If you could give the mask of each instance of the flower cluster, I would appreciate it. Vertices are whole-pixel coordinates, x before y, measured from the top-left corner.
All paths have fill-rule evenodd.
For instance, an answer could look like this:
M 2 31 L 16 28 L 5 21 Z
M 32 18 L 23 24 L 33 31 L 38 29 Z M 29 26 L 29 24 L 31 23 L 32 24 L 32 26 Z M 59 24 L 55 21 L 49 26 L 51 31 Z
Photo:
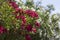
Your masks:
M 25 39 L 28 40 L 32 40 L 30 36 L 31 35 L 26 34 Z
M 20 20 L 18 21 L 22 21 L 20 24 L 20 29 L 27 31 L 24 33 L 26 33 L 25 36 L 26 40 L 32 40 L 29 34 L 31 32 L 32 33 L 36 33 L 37 32 L 37 28 L 41 27 L 40 26 L 40 25 L 41 24 L 36 21 L 39 17 L 37 12 L 29 9 L 25 10 L 21 8 L 19 8 L 19 7 L 15 2 L 9 1 L 9 5 L 14 9 L 14 12 L 12 12 L 14 15 L 15 19 Z M 0 33 L 1 33 L 5 32 L 5 28 L 1 26 L 0 27 Z M 31 19 L 30 20 L 30 18 L 31 18 Z
M 15 2 L 9 1 L 9 5 L 13 7 L 14 9 L 17 8 L 18 8 L 18 6 Z
M 27 14 L 34 18 L 38 18 L 38 16 L 37 12 L 30 10 L 26 10 L 26 14 Z
M 8 31 L 2 26 L 0 26 L 0 34 L 2 34 Z
M 10 4 L 15 10 L 14 14 L 15 14 L 16 17 L 19 21 L 21 18 L 22 22 L 21 28 L 28 31 L 28 32 L 32 32 L 32 30 L 35 34 L 37 30 L 36 27 L 32 27 L 34 26 L 29 23 L 29 25 L 26 20 L 27 19 L 24 14 L 26 14 L 33 18 L 33 19 L 36 18 L 37 20 L 38 16 L 37 12 L 30 10 L 29 9 L 25 11 L 23 9 L 19 8 L 17 4 L 14 2 L 10 2 Z M 29 36 L 28 34 L 25 36 L 26 40 L 31 40 L 30 34 Z M 36 22 L 35 23 L 36 26 L 40 27 L 40 23 Z M 34 21 L 35 21 L 35 20 L 34 19 Z M 26 24 L 26 25 L 25 26 L 25 24 Z

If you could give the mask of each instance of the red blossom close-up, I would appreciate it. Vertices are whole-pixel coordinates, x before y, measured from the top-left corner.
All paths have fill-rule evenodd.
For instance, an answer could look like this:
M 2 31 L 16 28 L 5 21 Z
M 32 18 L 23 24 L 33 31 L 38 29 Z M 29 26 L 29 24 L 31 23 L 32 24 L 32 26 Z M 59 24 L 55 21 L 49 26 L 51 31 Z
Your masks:
M 30 35 L 28 34 L 26 34 L 25 37 L 26 40 L 32 40 Z
M 26 10 L 26 14 L 27 14 L 33 18 L 38 18 L 38 16 L 37 12 L 30 10 Z

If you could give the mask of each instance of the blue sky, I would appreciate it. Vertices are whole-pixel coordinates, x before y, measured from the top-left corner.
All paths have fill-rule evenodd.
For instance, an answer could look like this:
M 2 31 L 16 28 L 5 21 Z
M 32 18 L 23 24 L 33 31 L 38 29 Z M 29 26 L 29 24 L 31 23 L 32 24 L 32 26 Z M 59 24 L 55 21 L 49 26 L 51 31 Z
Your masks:
M 53 4 L 55 9 L 56 10 L 51 12 L 54 13 L 60 13 L 60 0 L 41 0 L 42 1 L 42 5 L 45 6 L 49 4 Z M 35 0 L 35 2 L 40 1 L 40 0 Z

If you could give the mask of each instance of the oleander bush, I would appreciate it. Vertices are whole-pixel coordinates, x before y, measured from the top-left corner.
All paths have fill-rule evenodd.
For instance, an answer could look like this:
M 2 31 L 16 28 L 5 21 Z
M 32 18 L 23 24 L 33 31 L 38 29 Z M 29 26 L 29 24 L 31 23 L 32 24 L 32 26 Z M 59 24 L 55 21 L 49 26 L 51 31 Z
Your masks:
M 16 2 L 16 0 L 0 0 L 0 40 L 48 40 L 52 37 L 55 37 L 56 33 L 55 35 L 55 32 L 59 33 L 60 32 L 58 27 L 58 23 L 59 17 L 55 14 L 50 17 L 51 10 L 55 10 L 54 9 L 51 4 L 50 7 L 48 4 L 47 8 L 48 6 L 48 9 L 43 8 L 43 6 L 38 7 L 37 5 L 36 8 L 32 0 L 30 1 L 26 0 L 26 3 L 25 4 L 20 0 L 20 2 Z M 57 17 L 56 18 L 56 16 L 57 16 Z

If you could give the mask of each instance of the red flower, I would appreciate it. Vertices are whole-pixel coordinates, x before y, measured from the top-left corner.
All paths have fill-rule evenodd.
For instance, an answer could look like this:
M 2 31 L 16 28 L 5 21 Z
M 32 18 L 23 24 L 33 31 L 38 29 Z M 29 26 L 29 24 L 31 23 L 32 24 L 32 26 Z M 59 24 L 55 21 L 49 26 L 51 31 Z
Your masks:
M 22 31 L 23 30 L 25 29 L 25 25 L 23 23 L 21 26 Z
M 39 24 L 36 20 L 35 25 L 38 27 L 40 27 L 40 22 Z
M 22 9 L 19 8 L 15 8 L 15 11 L 18 12 Z
M 31 25 L 27 25 L 27 28 L 26 26 L 27 31 L 32 31 L 32 26 Z
M 20 16 L 16 16 L 17 19 L 20 19 Z
M 22 22 L 24 25 L 26 23 L 26 19 L 23 19 Z
M 13 12 L 15 16 L 16 15 L 19 14 L 20 16 L 23 12 L 23 9 L 19 8 L 17 8 L 16 7 L 15 12 Z
M 26 22 L 26 17 L 24 16 L 20 16 L 21 20 L 22 18 L 22 23 L 25 24 Z
M 27 14 L 34 18 L 38 18 L 38 14 L 34 11 L 30 10 L 26 10 L 26 14 Z
M 7 30 L 2 26 L 0 26 L 0 34 L 1 34 L 5 32 L 7 32 Z
M 25 37 L 26 40 L 32 40 L 29 34 L 26 34 Z
M 10 7 L 11 5 L 14 9 L 19 7 L 18 6 L 16 3 L 17 2 L 14 2 L 10 1 L 9 3 Z
M 22 24 L 25 24 L 26 23 L 26 19 L 25 16 L 19 16 L 21 15 L 15 17 L 18 19 L 22 19 Z
M 32 28 L 32 30 L 35 34 L 37 30 L 36 29 L 36 28 Z
M 20 16 L 20 17 L 22 20 L 25 19 L 25 16 Z
M 21 8 L 15 8 L 16 12 L 22 13 L 20 12 L 25 11 Z

